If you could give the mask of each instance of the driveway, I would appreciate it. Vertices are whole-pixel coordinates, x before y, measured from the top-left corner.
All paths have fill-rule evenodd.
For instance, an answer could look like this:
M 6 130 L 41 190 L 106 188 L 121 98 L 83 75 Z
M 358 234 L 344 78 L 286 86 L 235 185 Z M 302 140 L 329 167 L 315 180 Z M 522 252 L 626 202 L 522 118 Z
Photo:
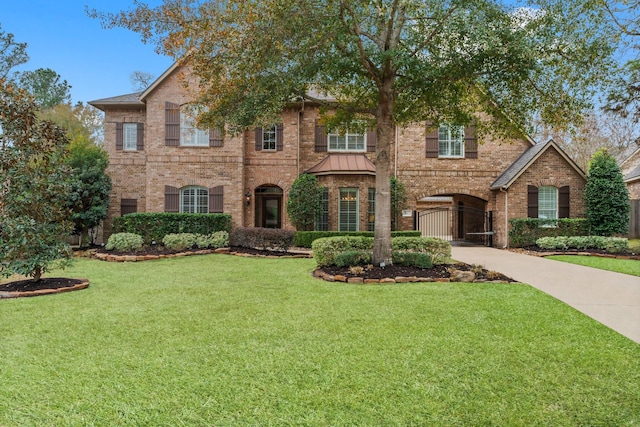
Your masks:
M 603 324 L 640 344 L 640 277 L 633 276 L 565 263 L 534 256 L 526 255 L 498 249 L 478 246 L 471 247 L 453 246 L 452 257 L 456 260 L 470 264 L 480 264 L 486 269 L 500 272 L 520 282 L 528 284 L 562 301 Z

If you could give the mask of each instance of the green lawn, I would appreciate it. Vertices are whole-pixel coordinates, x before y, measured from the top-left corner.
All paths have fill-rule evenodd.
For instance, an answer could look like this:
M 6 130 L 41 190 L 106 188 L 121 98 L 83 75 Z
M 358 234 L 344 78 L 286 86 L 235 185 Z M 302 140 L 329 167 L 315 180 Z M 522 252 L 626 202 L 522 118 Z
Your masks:
M 323 282 L 309 276 L 315 262 L 304 259 L 251 259 L 218 254 L 138 263 L 110 263 L 81 259 L 64 276 L 89 277 L 92 285 L 86 290 L 58 295 L 0 301 L 0 426 L 115 426 L 294 425 L 317 426 L 340 425 L 523 425 L 570 425 L 635 426 L 640 425 L 640 346 L 527 285 L 441 283 L 363 286 Z
M 570 263 L 611 271 L 637 276 L 640 276 L 640 261 L 636 260 L 620 259 L 602 257 L 592 256 L 568 255 L 555 255 L 546 257 L 546 258 L 564 262 Z

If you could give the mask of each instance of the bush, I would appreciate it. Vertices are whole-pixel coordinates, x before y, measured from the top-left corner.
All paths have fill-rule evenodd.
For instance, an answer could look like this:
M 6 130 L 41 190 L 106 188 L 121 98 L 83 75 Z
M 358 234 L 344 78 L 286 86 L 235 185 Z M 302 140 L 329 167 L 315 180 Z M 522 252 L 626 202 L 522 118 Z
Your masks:
M 392 259 L 394 264 L 408 266 L 423 268 L 433 268 L 433 263 L 430 255 L 426 253 L 412 252 L 392 252 Z
M 395 262 L 395 253 L 404 265 L 414 265 L 419 267 L 428 263 L 431 265 L 449 262 L 451 251 L 450 243 L 440 239 L 416 237 L 394 237 L 391 242 L 392 248 L 392 258 Z M 372 255 L 374 241 L 373 237 L 355 236 L 344 236 L 324 238 L 315 240 L 312 246 L 313 256 L 319 266 L 337 265 L 344 262 L 342 258 L 338 261 L 341 254 L 350 252 L 359 253 L 366 253 L 369 260 Z M 428 255 L 429 261 L 424 257 L 418 256 L 404 255 L 408 253 L 423 254 Z M 356 255 L 349 255 L 347 259 L 353 259 Z M 415 262 L 415 264 L 408 264 L 404 262 Z
M 450 260 L 451 254 L 451 246 L 449 242 L 441 239 L 426 237 L 394 237 L 391 242 L 392 248 L 392 252 L 412 252 L 429 254 L 433 264 L 441 264 L 446 263 Z
M 201 214 L 179 213 L 148 213 L 134 213 L 114 218 L 113 223 L 114 232 L 123 232 L 134 233 L 142 236 L 145 243 L 150 245 L 153 241 L 160 242 L 168 234 L 189 233 L 207 235 L 219 231 L 224 231 L 229 232 L 231 229 L 231 216 L 227 214 Z
M 287 251 L 292 244 L 295 235 L 294 231 L 290 230 L 270 228 L 250 227 L 239 227 L 233 229 L 229 238 L 231 246 L 236 246 L 243 247 L 266 250 L 271 250 Z
M 596 249 L 605 250 L 611 253 L 618 253 L 628 250 L 628 239 L 624 238 L 595 236 L 573 236 L 569 237 L 565 236 L 560 236 L 556 237 L 547 237 L 541 238 L 536 241 L 537 246 L 543 249 L 550 250 L 558 250 L 577 249 L 581 250 L 592 249 Z
M 352 232 L 330 231 L 297 231 L 294 238 L 293 246 L 307 248 L 311 248 L 313 242 L 317 239 L 330 237 L 349 236 L 374 237 L 374 232 Z M 419 231 L 391 231 L 391 237 L 421 237 L 421 232 Z
M 208 235 L 196 235 L 196 246 L 201 249 L 210 248 L 215 249 L 229 246 L 229 233 L 225 231 L 219 231 Z
M 162 242 L 167 249 L 178 251 L 194 248 L 196 245 L 197 238 L 195 234 L 191 233 L 176 233 L 174 234 L 168 234 L 162 238 Z
M 536 244 L 537 239 L 544 237 L 569 236 L 585 236 L 589 234 L 587 221 L 583 218 L 564 218 L 553 220 L 534 218 L 517 218 L 509 220 L 511 227 L 509 234 L 509 244 L 513 247 L 517 247 L 530 246 Z
M 143 238 L 139 235 L 132 233 L 117 233 L 110 236 L 104 249 L 113 250 L 121 252 L 129 252 L 136 251 L 142 248 L 144 243 Z
M 372 251 L 347 251 L 337 254 L 335 264 L 338 267 L 346 267 L 371 264 L 372 258 Z

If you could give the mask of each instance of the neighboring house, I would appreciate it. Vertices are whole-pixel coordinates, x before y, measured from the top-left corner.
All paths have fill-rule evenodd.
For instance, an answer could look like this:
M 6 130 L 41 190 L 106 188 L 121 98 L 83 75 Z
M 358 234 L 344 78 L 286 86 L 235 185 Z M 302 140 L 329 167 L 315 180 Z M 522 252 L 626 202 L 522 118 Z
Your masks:
M 175 64 L 143 92 L 97 100 L 89 103 L 105 112 L 105 148 L 111 156 L 108 171 L 114 185 L 105 232 L 109 235 L 111 218 L 134 212 L 222 212 L 230 214 L 235 226 L 292 227 L 285 211 L 288 192 L 294 180 L 303 172 L 315 174 L 324 188 L 324 211 L 315 226 L 322 230 L 373 230 L 375 219 L 375 132 L 338 134 L 328 133 L 319 122 L 319 105 L 307 101 L 294 103 L 283 111 L 281 120 L 270 127 L 246 131 L 238 136 L 223 136 L 219 130 L 198 130 L 183 106 L 191 100 L 182 82 L 187 74 Z M 537 145 L 528 139 L 503 142 L 487 137 L 479 142 L 473 128 L 443 127 L 433 130 L 423 123 L 396 128 L 396 140 L 392 147 L 392 171 L 407 189 L 408 203 L 401 222 L 402 229 L 420 229 L 425 234 L 451 239 L 481 240 L 494 233 L 493 245 L 507 246 L 508 219 L 528 216 L 552 218 L 585 216 L 582 195 L 586 180 L 584 172 L 552 141 Z
M 629 194 L 631 200 L 636 200 L 640 199 L 640 149 L 637 149 L 624 160 L 620 164 L 621 169 Z

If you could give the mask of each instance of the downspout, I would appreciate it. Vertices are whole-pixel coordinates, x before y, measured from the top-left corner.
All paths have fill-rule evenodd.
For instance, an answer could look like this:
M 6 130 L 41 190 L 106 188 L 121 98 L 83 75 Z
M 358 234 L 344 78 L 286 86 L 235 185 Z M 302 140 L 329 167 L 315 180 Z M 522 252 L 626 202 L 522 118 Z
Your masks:
M 395 125 L 395 142 L 394 140 L 395 147 L 394 166 L 394 177 L 397 178 L 398 162 L 398 127 L 399 126 Z
M 297 123 L 297 161 L 296 165 L 297 173 L 298 177 L 300 174 L 300 155 L 301 133 L 301 116 L 303 115 L 304 107 L 304 98 L 302 98 L 301 108 L 298 112 Z
M 504 220 L 505 239 L 506 243 L 503 246 L 505 249 L 509 247 L 509 243 L 508 222 L 508 189 L 505 187 L 501 187 L 499 190 L 505 194 L 505 222 Z

